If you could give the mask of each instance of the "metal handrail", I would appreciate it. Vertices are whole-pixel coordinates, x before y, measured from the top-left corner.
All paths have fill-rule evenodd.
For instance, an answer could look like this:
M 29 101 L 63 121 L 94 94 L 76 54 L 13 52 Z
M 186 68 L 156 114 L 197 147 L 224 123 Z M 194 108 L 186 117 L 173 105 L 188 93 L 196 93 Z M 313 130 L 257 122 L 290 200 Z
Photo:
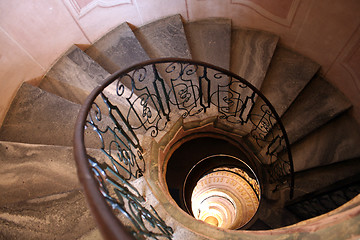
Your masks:
M 293 167 L 290 145 L 284 126 L 274 108 L 262 93 L 251 84 L 232 72 L 210 64 L 198 61 L 176 58 L 166 58 L 146 61 L 116 72 L 107 78 L 104 83 L 94 89 L 83 104 L 78 116 L 75 128 L 74 149 L 78 175 L 91 209 L 102 233 L 107 239 L 130 239 L 143 236 L 171 238 L 172 230 L 161 218 L 151 206 L 149 210 L 142 206 L 143 198 L 131 184 L 129 180 L 143 176 L 144 170 L 141 145 L 137 136 L 137 132 L 148 133 L 154 138 L 164 129 L 171 118 L 180 115 L 184 118 L 203 115 L 207 117 L 207 113 L 215 109 L 220 122 L 226 125 L 234 126 L 238 129 L 247 126 L 250 130 L 248 137 L 259 149 L 263 149 L 264 163 L 269 171 L 270 181 L 280 184 L 287 180 L 290 187 L 290 197 L 292 197 L 294 184 Z M 95 133 L 102 153 L 108 158 L 109 162 L 102 162 L 87 151 L 85 141 L 85 137 L 91 129 Z M 128 218 L 131 227 L 125 227 L 115 214 L 114 209 Z M 142 219 L 138 219 L 136 214 L 145 218 L 148 222 L 144 223 Z M 129 207 L 137 211 L 135 215 L 129 211 Z M 153 226 L 152 230 L 147 229 L 148 225 Z M 109 114 L 105 117 L 103 109 Z M 256 109 L 256 103 L 262 102 Z M 110 124 L 105 127 L 100 124 Z M 104 142 L 110 142 L 108 146 Z

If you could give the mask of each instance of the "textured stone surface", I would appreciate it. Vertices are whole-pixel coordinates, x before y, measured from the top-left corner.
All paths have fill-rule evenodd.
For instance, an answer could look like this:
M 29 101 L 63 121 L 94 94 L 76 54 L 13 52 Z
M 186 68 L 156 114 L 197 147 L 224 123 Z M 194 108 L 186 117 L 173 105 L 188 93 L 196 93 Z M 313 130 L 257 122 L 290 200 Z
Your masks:
M 195 60 L 206 62 L 229 70 L 230 64 L 231 36 L 231 20 L 220 18 L 212 18 L 188 23 L 184 25 L 185 31 L 191 52 L 192 58 Z M 229 77 L 224 77 L 216 80 L 213 76 L 218 72 L 208 69 L 208 76 L 210 80 L 210 94 L 218 90 L 218 86 L 227 86 L 229 82 Z M 208 98 L 207 89 L 204 87 L 203 94 L 204 98 L 207 102 Z M 214 103 L 218 101 L 216 93 L 211 99 Z M 207 114 L 216 115 L 218 113 L 212 113 L 210 108 Z M 223 101 L 221 106 L 228 106 Z M 220 98 L 226 96 L 225 92 Z M 228 87 L 224 88 L 228 90 Z
M 123 23 L 95 42 L 90 48 L 86 50 L 86 53 L 94 59 L 105 69 L 109 72 L 113 73 L 119 70 L 122 70 L 133 65 L 150 59 L 144 50 L 127 23 Z M 116 85 L 107 88 L 107 93 L 116 97 L 112 99 L 120 102 L 124 110 L 130 107 L 124 96 L 132 96 L 132 100 L 137 97 L 128 90 L 133 88 L 130 78 L 123 78 L 122 82 L 127 88 L 125 88 L 125 93 L 122 98 L 115 96 L 116 90 Z M 156 92 L 153 85 L 154 75 L 151 67 L 145 67 L 146 70 L 145 79 L 141 81 L 137 78 L 141 78 L 140 74 L 135 74 L 134 76 L 136 85 L 134 86 L 138 89 L 148 88 L 151 94 L 156 94 Z M 155 106 L 152 101 L 148 101 L 148 104 L 154 108 Z M 144 72 L 140 71 L 141 75 Z M 138 92 L 134 91 L 137 95 Z
M 151 58 L 161 58 L 170 57 L 191 59 L 191 55 L 180 14 L 168 17 L 158 20 L 134 30 L 135 35 L 147 53 Z M 170 90 L 172 91 L 167 90 L 171 102 L 179 105 L 179 108 L 182 108 L 181 104 L 188 105 L 192 104 L 195 100 L 199 98 L 198 94 L 191 92 L 193 88 L 197 89 L 199 86 L 196 74 L 191 66 L 187 66 L 187 68 L 184 72 L 185 65 L 177 64 L 163 64 L 157 66 L 159 72 L 167 85 L 167 89 L 171 86 L 176 86 Z M 177 112 L 181 112 L 180 114 L 187 114 L 191 115 L 198 111 L 200 107 L 198 106 L 191 109 L 190 113 L 186 113 L 181 110 L 176 109 L 173 114 L 177 114 L 175 118 L 176 120 L 178 115 Z M 187 99 L 189 94 L 191 96 Z
M 175 15 L 169 17 L 152 22 L 139 28 L 134 30 L 135 35 L 145 50 L 151 58 L 172 57 L 191 58 L 191 56 L 189 48 L 185 34 L 182 21 L 180 15 Z
M 278 46 L 275 51 L 265 78 L 261 88 L 261 91 L 274 107 L 279 116 L 281 116 L 295 99 L 301 91 L 312 78 L 319 68 L 318 64 L 299 54 L 285 48 Z M 259 108 L 264 102 L 258 99 L 255 109 Z
M 359 157 L 354 159 L 348 160 L 340 162 L 325 166 L 321 166 L 317 168 L 310 169 L 306 171 L 299 172 L 295 174 L 295 185 L 294 198 L 296 198 L 312 192 L 317 191 L 333 184 L 339 181 L 350 177 L 355 176 L 360 174 L 360 161 Z
M 96 87 L 104 82 L 105 78 L 109 76 L 109 73 L 105 70 L 96 62 L 81 50 L 75 46 L 73 46 L 61 57 L 47 74 L 41 82 L 39 87 L 46 91 L 57 95 L 68 100 L 82 105 L 88 96 Z M 125 98 L 131 95 L 133 100 L 136 96 L 125 86 L 123 90 L 124 92 L 122 97 L 118 97 L 116 83 L 112 83 L 106 88 L 104 90 L 105 95 L 110 98 L 113 104 L 117 104 L 119 108 L 124 111 L 124 115 L 128 114 L 125 110 L 131 107 Z M 99 98 L 96 101 L 99 106 L 105 106 L 104 102 Z
M 0 142 L 0 193 L 1 191 L 0 205 L 23 201 L 29 199 L 47 196 L 57 193 L 69 191 L 80 187 L 78 181 L 71 147 L 64 147 L 44 145 L 38 145 L 17 143 L 5 142 Z
M 46 75 L 39 85 L 39 87 L 47 91 L 79 104 L 82 104 L 89 93 L 110 74 L 77 47 L 73 46 L 61 57 Z
M 281 117 L 298 95 L 312 78 L 318 69 L 319 65 L 307 58 L 289 50 L 283 47 L 278 46 L 276 49 L 264 81 L 261 88 L 261 91 L 270 102 L 275 109 L 278 115 Z M 264 110 L 266 110 L 265 103 L 261 98 L 257 98 L 254 108 L 251 112 L 252 116 L 251 120 L 257 125 L 263 119 L 258 116 L 264 116 Z M 276 119 L 271 119 L 271 125 L 276 125 Z M 252 145 L 257 146 L 256 142 L 249 138 L 249 141 L 252 142 Z M 269 127 L 268 132 L 271 127 Z
M 27 143 L 66 146 L 72 146 L 74 129 L 77 116 L 81 106 L 28 84 L 24 83 L 19 90 L 11 105 L 4 122 L 0 130 L 0 140 Z M 97 148 L 99 145 L 97 133 L 86 129 L 86 133 L 93 137 L 87 142 L 87 146 Z M 109 122 L 108 118 L 104 117 L 102 122 Z
M 121 69 L 124 69 L 134 64 L 144 61 L 148 60 L 149 58 L 132 31 L 127 23 L 123 23 L 102 37 L 86 50 L 87 54 L 96 61 L 105 69 L 109 72 L 112 73 Z
M 292 152 L 295 171 L 300 171 L 311 168 L 327 165 L 333 163 L 355 158 L 360 156 L 360 150 L 359 146 L 360 138 L 360 129 L 356 121 L 347 114 L 344 114 L 315 131 L 302 140 L 292 145 Z
M 304 220 L 313 218 L 326 213 L 333 211 L 337 208 L 350 201 L 360 194 L 360 175 L 358 174 L 349 178 L 336 182 L 324 188 L 306 195 L 293 199 L 286 204 L 286 208 L 297 216 L 300 220 Z
M 291 143 L 293 143 L 327 122 L 351 106 L 350 102 L 338 90 L 328 83 L 325 79 L 319 77 L 312 80 L 305 88 L 283 116 L 282 121 L 284 125 Z
M 230 68 L 231 72 L 237 74 L 252 84 L 255 88 L 260 89 L 278 41 L 278 36 L 262 31 L 246 29 L 239 29 L 232 29 L 231 50 L 231 63 Z M 231 111 L 233 112 L 237 111 L 242 119 L 246 119 L 250 110 L 253 106 L 253 100 L 255 100 L 257 96 L 252 100 L 249 99 L 254 92 L 250 88 L 245 87 L 241 84 L 233 84 L 229 87 L 233 92 L 229 93 L 229 97 L 234 96 L 240 99 L 239 107 L 237 104 L 230 106 Z M 248 132 L 253 127 L 248 124 L 246 127 Z M 242 113 L 240 109 L 244 103 L 244 110 Z
M 231 52 L 231 63 L 230 70 L 235 73 L 249 82 L 257 88 L 260 89 L 262 83 L 274 52 L 278 41 L 278 37 L 272 34 L 266 32 L 254 30 L 246 29 L 232 29 Z
M 77 104 L 82 104 L 85 100 L 86 98 L 89 94 L 90 93 L 82 89 L 79 89 L 73 86 L 55 79 L 45 76 L 42 80 L 39 86 L 39 88 L 40 88 L 50 93 L 54 94 L 70 101 Z
M 83 194 L 79 191 L 72 191 L 29 200 L 16 204 L 10 204 L 0 207 L 0 239 L 78 239 L 82 237 L 88 238 L 89 233 L 96 237 L 100 237 L 94 231 L 96 227 L 86 203 Z
M 0 131 L 0 140 L 28 143 L 46 144 L 55 145 L 71 146 L 73 137 L 73 131 L 76 119 L 80 106 L 57 96 L 46 92 L 38 88 L 25 83 L 21 87 L 11 105 L 6 117 L 3 125 Z
M 203 61 L 229 70 L 230 63 L 231 33 L 231 19 L 214 18 L 210 19 L 203 20 L 187 23 L 184 26 L 192 57 L 194 60 Z

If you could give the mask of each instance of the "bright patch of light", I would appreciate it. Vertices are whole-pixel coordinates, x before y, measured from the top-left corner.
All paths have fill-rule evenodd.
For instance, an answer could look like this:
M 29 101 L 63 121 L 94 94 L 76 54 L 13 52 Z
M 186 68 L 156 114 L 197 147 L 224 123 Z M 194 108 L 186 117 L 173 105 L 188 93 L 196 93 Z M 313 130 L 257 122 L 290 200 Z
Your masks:
M 198 181 L 198 182 L 192 193 L 191 202 L 192 210 L 195 218 L 217 227 L 228 229 L 236 229 L 245 225 L 255 214 L 259 205 L 259 195 L 258 197 L 259 188 L 258 184 L 244 172 L 239 169 L 227 169 L 223 168 L 206 175 Z

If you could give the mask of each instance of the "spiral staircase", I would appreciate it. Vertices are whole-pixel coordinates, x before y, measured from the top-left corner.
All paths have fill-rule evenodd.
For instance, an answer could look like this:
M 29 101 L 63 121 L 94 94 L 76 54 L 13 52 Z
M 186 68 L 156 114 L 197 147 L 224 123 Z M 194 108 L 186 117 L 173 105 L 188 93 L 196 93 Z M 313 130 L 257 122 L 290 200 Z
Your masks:
M 143 207 L 149 210 L 148 214 L 157 220 L 152 227 L 154 231 L 139 231 L 133 234 L 139 238 L 230 239 L 304 239 L 316 236 L 322 239 L 350 238 L 360 234 L 358 212 L 343 220 L 340 215 L 350 209 L 358 209 L 359 197 L 347 199 L 345 205 L 329 213 L 320 210 L 318 214 L 298 213 L 302 209 L 323 209 L 325 204 L 316 199 L 328 197 L 335 192 L 342 194 L 346 190 L 353 197 L 359 193 L 360 153 L 360 128 L 349 112 L 351 104 L 342 94 L 321 76 L 320 66 L 311 60 L 278 44 L 279 38 L 271 33 L 251 29 L 233 28 L 230 20 L 217 18 L 185 23 L 178 14 L 136 28 L 124 22 L 83 51 L 76 46 L 71 47 L 49 70 L 37 87 L 25 82 L 18 90 L 0 130 L 1 181 L 0 216 L 0 239 L 102 239 L 88 207 L 89 202 L 93 211 L 95 202 L 90 199 L 86 200 L 78 179 L 73 154 L 74 127 L 82 104 L 88 103 L 94 116 L 98 113 L 86 99 L 94 89 L 103 90 L 99 88 L 110 75 L 128 68 L 128 72 L 134 71 L 133 65 L 143 62 L 151 64 L 151 59 L 176 57 L 206 62 L 240 76 L 261 91 L 250 107 L 243 110 L 249 114 L 260 110 L 266 100 L 259 96 L 265 96 L 274 108 L 281 121 L 272 122 L 268 132 L 278 136 L 283 124 L 292 153 L 283 157 L 285 161 L 292 162 L 294 174 L 287 172 L 295 178 L 295 185 L 291 186 L 291 180 L 274 184 L 265 184 L 264 197 L 256 217 L 246 231 L 220 229 L 198 221 L 181 211 L 169 194 L 163 192 L 165 184 L 161 183 L 157 160 L 162 157 L 158 150 L 164 151 L 185 136 L 193 134 L 216 133 L 242 139 L 244 146 L 260 160 L 268 154 L 264 152 L 268 145 L 259 146 L 248 135 L 253 128 L 245 121 L 235 127 L 228 124 L 212 107 L 200 115 L 185 114 L 180 108 L 167 118 L 168 123 L 155 134 L 141 126 L 135 132 L 143 151 L 142 156 L 146 171 L 139 173 L 130 172 L 134 178 L 126 182 L 128 188 L 144 197 Z M 96 140 L 86 141 L 86 153 L 94 158 L 86 169 L 98 169 L 97 159 L 103 154 Z M 111 237 L 111 233 L 107 234 L 98 214 L 95 210 L 96 218 L 104 236 Z M 96 95 L 92 95 L 99 108 L 104 104 Z M 120 89 L 131 92 L 131 81 Z M 327 209 L 330 211 L 344 203 L 340 201 Z M 88 181 L 79 168 L 81 183 Z M 327 214 L 304 222 L 299 221 L 321 214 Z M 126 225 L 126 213 L 118 218 Z M 88 124 L 85 133 L 91 137 L 91 129 Z M 326 227 L 317 227 L 317 221 L 323 221 Z M 159 75 L 165 75 L 166 68 L 160 68 Z M 112 96 L 111 87 L 104 95 Z M 133 103 L 132 108 L 144 107 Z M 127 103 L 119 101 L 117 105 L 122 106 Z M 211 98 L 205 94 L 201 99 Z M 157 108 L 155 103 L 148 108 Z M 337 219 L 341 219 L 342 224 L 338 224 Z M 213 71 L 221 69 L 214 66 Z M 100 169 L 94 173 L 102 174 Z M 78 162 L 78 167 L 84 166 Z

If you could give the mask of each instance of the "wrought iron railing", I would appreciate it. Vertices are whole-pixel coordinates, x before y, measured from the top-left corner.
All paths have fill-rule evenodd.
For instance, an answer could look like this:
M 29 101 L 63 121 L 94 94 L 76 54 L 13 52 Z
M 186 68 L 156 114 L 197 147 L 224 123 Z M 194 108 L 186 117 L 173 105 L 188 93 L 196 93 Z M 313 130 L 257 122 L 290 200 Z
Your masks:
M 253 147 L 267 172 L 268 181 L 276 186 L 288 182 L 291 194 L 293 190 L 293 168 L 289 142 L 284 128 L 274 108 L 262 93 L 244 79 L 228 71 L 206 63 L 183 59 L 172 59 L 168 58 L 144 62 L 115 73 L 108 78 L 90 94 L 80 111 L 75 131 L 75 154 L 79 177 L 93 213 L 104 236 L 113 239 L 140 238 L 144 237 L 156 239 L 172 237 L 173 230 L 163 220 L 152 206 L 147 204 L 135 185 L 140 183 L 145 171 L 145 160 L 143 156 L 142 137 L 146 136 L 154 138 L 160 137 L 170 124 L 180 117 L 189 120 L 203 119 L 210 116 L 215 117 L 218 125 L 243 135 Z

